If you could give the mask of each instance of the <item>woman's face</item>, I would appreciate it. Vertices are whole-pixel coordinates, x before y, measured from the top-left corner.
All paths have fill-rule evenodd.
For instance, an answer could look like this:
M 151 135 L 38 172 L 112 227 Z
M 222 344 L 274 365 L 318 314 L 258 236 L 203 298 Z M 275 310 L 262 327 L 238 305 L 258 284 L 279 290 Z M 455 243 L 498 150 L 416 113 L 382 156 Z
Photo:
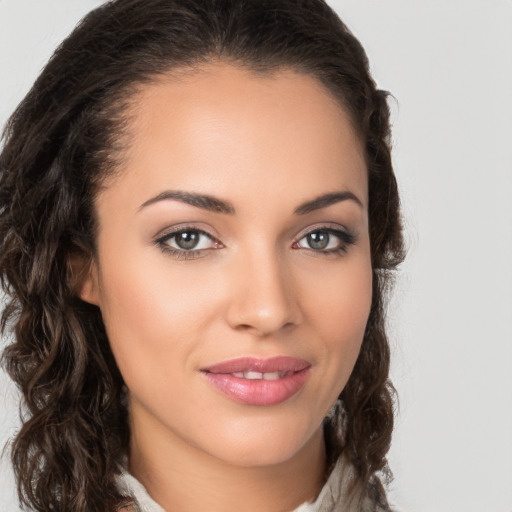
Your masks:
M 225 64 L 215 64 L 179 79 L 167 78 L 145 86 L 136 96 L 129 123 L 129 146 L 119 174 L 108 182 L 95 201 L 99 223 L 97 258 L 81 292 L 82 298 L 100 307 L 115 358 L 128 388 L 132 431 L 155 451 L 179 444 L 236 465 L 255 466 L 287 461 L 320 436 L 322 421 L 346 383 L 358 356 L 370 308 L 372 286 L 367 207 L 367 175 L 362 145 L 343 109 L 315 78 L 285 70 L 273 75 L 259 75 Z

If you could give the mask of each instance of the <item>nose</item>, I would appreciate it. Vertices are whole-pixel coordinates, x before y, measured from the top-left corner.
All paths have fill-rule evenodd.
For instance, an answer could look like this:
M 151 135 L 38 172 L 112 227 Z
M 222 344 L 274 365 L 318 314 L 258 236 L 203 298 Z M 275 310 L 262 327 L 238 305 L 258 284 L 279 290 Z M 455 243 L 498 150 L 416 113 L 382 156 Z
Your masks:
M 296 288 L 291 269 L 275 253 L 254 255 L 250 257 L 241 258 L 231 277 L 232 289 L 227 315 L 227 320 L 230 326 L 235 329 L 248 331 L 258 336 L 263 337 L 300 323 L 301 315 Z

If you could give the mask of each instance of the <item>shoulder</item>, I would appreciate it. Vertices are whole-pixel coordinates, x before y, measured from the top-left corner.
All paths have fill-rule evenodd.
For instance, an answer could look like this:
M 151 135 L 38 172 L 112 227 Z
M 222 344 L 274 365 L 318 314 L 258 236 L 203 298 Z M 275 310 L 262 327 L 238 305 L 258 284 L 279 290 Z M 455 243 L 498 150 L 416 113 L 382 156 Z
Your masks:
M 294 512 L 393 512 L 388 503 L 384 487 L 378 477 L 373 477 L 366 486 L 358 483 L 354 467 L 341 455 L 315 502 L 303 505 Z
M 125 466 L 121 468 L 121 472 L 116 481 L 117 487 L 122 494 L 122 495 L 132 497 L 121 504 L 118 507 L 115 512 L 166 512 L 163 508 L 151 498 L 144 486 L 132 475 L 130 474 Z

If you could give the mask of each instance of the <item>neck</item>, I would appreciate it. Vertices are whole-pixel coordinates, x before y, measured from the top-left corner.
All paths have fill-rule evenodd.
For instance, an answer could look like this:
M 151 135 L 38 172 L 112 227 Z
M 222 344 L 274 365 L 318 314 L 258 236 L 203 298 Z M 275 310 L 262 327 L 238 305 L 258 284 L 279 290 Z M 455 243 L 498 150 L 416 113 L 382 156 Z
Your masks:
M 186 512 L 201 510 L 221 510 L 225 512 L 249 512 L 293 510 L 302 503 L 314 500 L 323 484 L 326 463 L 324 439 L 321 427 L 289 460 L 266 466 L 238 466 L 219 459 L 187 443 L 167 430 L 164 435 L 147 435 L 147 422 L 144 430 L 136 422 L 132 422 L 132 434 L 130 446 L 129 468 L 131 473 L 143 484 L 153 499 L 165 509 Z

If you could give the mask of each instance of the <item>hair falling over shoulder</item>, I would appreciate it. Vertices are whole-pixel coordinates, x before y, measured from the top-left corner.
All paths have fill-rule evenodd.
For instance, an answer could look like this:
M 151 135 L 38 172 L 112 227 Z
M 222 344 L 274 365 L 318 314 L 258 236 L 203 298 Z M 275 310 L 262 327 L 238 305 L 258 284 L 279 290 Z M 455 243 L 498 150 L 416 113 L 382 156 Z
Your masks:
M 389 347 L 385 329 L 385 297 L 395 269 L 404 257 L 397 186 L 390 157 L 389 112 L 385 92 L 378 89 L 370 75 L 366 55 L 358 41 L 323 0 L 114 0 L 91 12 L 60 46 L 6 125 L 0 157 L 0 277 L 7 300 L 2 317 L 2 332 L 12 337 L 3 354 L 4 366 L 23 394 L 22 426 L 12 443 L 12 457 L 21 503 L 36 511 L 112 511 L 123 499 L 114 482 L 129 441 L 128 415 L 123 397 L 124 384 L 111 351 L 99 309 L 76 297 L 75 260 L 90 261 L 95 251 L 95 218 L 92 204 L 97 190 L 123 158 L 125 107 L 137 86 L 169 71 L 201 65 L 216 58 L 267 74 L 279 68 L 289 68 L 317 77 L 347 109 L 365 143 L 369 185 L 369 210 L 373 276 L 373 301 L 360 355 L 348 384 L 340 396 L 343 412 L 325 422 L 326 439 L 333 458 L 343 450 L 354 465 L 360 481 L 367 484 L 377 472 L 388 471 L 386 459 L 393 427 L 394 390 L 389 380 Z

